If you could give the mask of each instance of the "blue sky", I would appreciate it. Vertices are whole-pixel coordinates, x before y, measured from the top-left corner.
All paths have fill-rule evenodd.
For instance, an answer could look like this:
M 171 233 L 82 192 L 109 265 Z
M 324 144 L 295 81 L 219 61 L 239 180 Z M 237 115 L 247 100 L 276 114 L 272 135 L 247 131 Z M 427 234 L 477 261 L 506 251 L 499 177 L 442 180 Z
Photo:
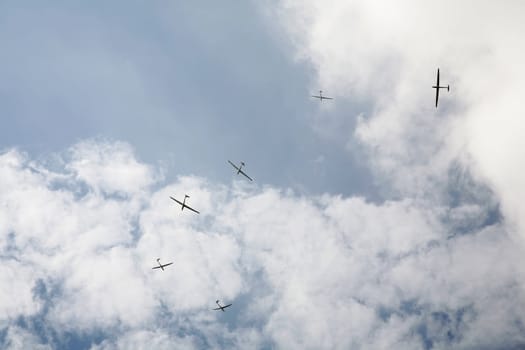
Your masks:
M 317 90 L 315 73 L 309 64 L 295 62 L 287 41 L 253 3 L 211 3 L 201 5 L 181 4 L 170 6 L 159 4 L 98 3 L 48 6 L 37 2 L 23 6 L 4 2 L 3 42 L 7 44 L 3 59 L 3 110 L 7 123 L 3 129 L 2 147 L 18 146 L 37 154 L 57 152 L 84 138 L 97 137 L 129 141 L 143 160 L 165 163 L 172 178 L 175 174 L 196 174 L 220 181 L 229 181 L 230 175 L 226 168 L 226 159 L 246 162 L 254 173 L 261 173 L 263 182 L 316 193 L 328 192 L 339 193 L 370 192 L 374 188 L 365 166 L 341 149 L 341 141 L 324 137 L 310 128 L 311 120 L 324 114 L 341 113 L 356 117 L 349 102 L 343 100 L 330 110 L 321 109 L 308 95 Z M 351 132 L 351 122 L 341 123 L 340 139 Z
M 522 5 L 519 1 L 474 4 L 449 1 L 429 4 L 405 0 L 393 5 L 387 2 L 284 0 L 239 3 L 231 2 L 116 2 L 54 3 L 4 1 L 0 5 L 0 176 L 0 345 L 8 349 L 344 349 L 517 349 L 525 347 L 525 271 L 523 261 L 525 246 L 525 143 L 521 101 L 525 84 Z M 434 108 L 433 86 L 437 66 L 450 91 L 441 93 L 439 109 Z M 187 193 L 200 215 L 180 210 L 168 197 L 181 198 Z M 235 175 L 227 160 L 246 162 L 246 171 L 256 180 L 252 183 Z M 309 96 L 321 88 L 336 100 L 320 103 Z M 211 312 L 216 300 L 234 304 L 226 313 Z M 166 271 L 151 270 L 157 259 L 174 262 Z

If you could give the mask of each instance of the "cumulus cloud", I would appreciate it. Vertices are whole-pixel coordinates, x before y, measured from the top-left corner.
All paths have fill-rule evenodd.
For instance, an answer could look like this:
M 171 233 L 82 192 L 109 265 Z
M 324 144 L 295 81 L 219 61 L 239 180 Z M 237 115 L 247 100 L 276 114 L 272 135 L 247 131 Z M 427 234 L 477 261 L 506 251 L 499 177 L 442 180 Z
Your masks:
M 34 335 L 20 327 L 14 326 L 10 326 L 7 330 L 6 336 L 4 340 L 4 348 L 11 350 L 29 349 L 42 350 L 50 350 L 53 348 L 49 345 L 39 343 L 39 338 Z
M 179 177 L 174 183 L 159 182 L 158 169 L 138 161 L 128 144 L 100 141 L 81 142 L 64 154 L 61 170 L 48 166 L 15 149 L 1 154 L 0 242 L 3 274 L 0 324 L 7 335 L 0 339 L 5 347 L 28 343 L 61 348 L 73 337 L 88 336 L 86 346 L 94 349 L 155 348 L 256 348 L 273 347 L 291 349 L 346 348 L 472 348 L 523 345 L 524 269 L 519 262 L 524 250 L 511 239 L 504 223 L 498 221 L 474 227 L 466 234 L 449 224 L 456 219 L 444 208 L 408 198 L 375 204 L 363 198 L 332 196 L 299 196 L 290 190 L 252 185 L 236 180 L 229 186 L 214 184 L 197 177 Z M 168 197 L 179 197 L 189 193 L 192 204 L 202 213 L 182 212 Z M 118 162 L 122 179 L 125 185 L 101 179 L 99 174 L 111 174 L 111 167 Z M 216 299 L 234 303 L 227 313 L 211 312 Z M 175 263 L 163 272 L 151 269 L 157 258 Z M 462 220 L 483 209 L 472 205 L 455 214 Z M 77 165 L 82 164 L 81 177 Z
M 341 99 L 347 98 L 356 103 L 366 102 L 361 115 L 341 115 L 342 118 L 357 118 L 357 128 L 349 131 L 349 145 L 354 138 L 362 145 L 380 181 L 388 183 L 386 190 L 399 196 L 435 195 L 437 186 L 447 187 L 450 166 L 457 162 L 470 171 L 470 175 L 489 186 L 496 194 L 507 223 L 516 225 L 515 231 L 525 238 L 523 195 L 525 176 L 521 98 L 524 92 L 525 74 L 521 67 L 525 57 L 525 46 L 521 37 L 525 29 L 520 16 L 524 6 L 518 1 L 506 1 L 501 3 L 464 1 L 443 1 L 431 3 L 408 0 L 394 3 L 332 0 L 327 2 L 284 0 L 275 2 L 281 25 L 296 49 L 297 57 L 311 63 L 318 73 L 318 85 L 328 88 Z M 451 85 L 451 92 L 441 94 L 440 107 L 437 111 L 433 105 L 434 92 L 431 88 L 438 66 L 441 70 L 442 83 Z
M 126 334 L 120 337 L 115 342 L 104 340 L 101 344 L 93 346 L 91 350 L 102 350 L 125 349 L 142 349 L 140 350 L 153 349 L 166 350 L 175 348 L 180 349 L 194 349 L 194 343 L 190 337 L 185 338 L 171 337 L 169 334 L 157 331 L 137 331 L 137 332 Z
M 299 195 L 288 189 L 261 186 L 237 180 L 227 186 L 194 176 L 181 176 L 167 184 L 160 168 L 139 161 L 129 143 L 87 139 L 48 159 L 37 159 L 17 149 L 0 153 L 0 343 L 3 348 L 90 348 L 99 350 L 141 348 L 420 349 L 467 349 L 519 347 L 525 345 L 525 269 L 523 265 L 525 227 L 522 200 L 525 185 L 520 102 L 525 76 L 520 66 L 525 58 L 521 2 L 508 0 L 503 3 L 446 0 L 438 3 L 402 2 L 281 0 L 271 2 L 300 59 L 309 61 L 319 74 L 316 86 L 327 87 L 337 101 L 348 100 L 364 109 L 341 118 L 356 118 L 356 130 L 348 130 L 348 146 L 358 141 L 388 200 L 372 204 L 367 198 L 330 195 Z M 433 106 L 433 85 L 437 66 L 442 69 L 442 80 L 451 85 L 451 92 L 442 95 L 438 111 Z M 182 212 L 168 196 L 184 197 L 202 213 Z M 210 311 L 216 299 L 234 303 L 227 313 Z M 157 258 L 175 263 L 165 271 L 151 270 Z M 331 125 L 355 125 L 332 120 Z M 323 113 L 335 112 L 330 106 Z
M 130 148 L 129 144 L 120 142 L 110 143 L 100 143 L 96 144 L 94 140 L 84 141 L 71 148 L 71 159 L 68 165 L 68 170 L 72 172 L 77 180 L 85 182 L 90 188 L 96 191 L 101 191 L 110 194 L 114 193 L 121 194 L 131 194 L 142 191 L 155 182 L 155 173 L 147 166 L 136 161 Z

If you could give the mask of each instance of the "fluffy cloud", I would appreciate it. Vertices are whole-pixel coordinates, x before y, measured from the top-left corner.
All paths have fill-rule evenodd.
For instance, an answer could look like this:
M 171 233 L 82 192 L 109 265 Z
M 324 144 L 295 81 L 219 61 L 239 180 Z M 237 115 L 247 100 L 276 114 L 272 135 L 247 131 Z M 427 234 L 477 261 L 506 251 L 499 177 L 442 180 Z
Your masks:
M 397 196 L 435 195 L 437 186 L 447 187 L 450 165 L 459 162 L 476 180 L 487 184 L 496 194 L 507 222 L 516 224 L 514 231 L 525 237 L 523 196 L 525 173 L 521 100 L 524 92 L 525 76 L 521 62 L 525 61 L 525 46 L 521 37 L 525 28 L 520 16 L 523 6 L 519 1 L 506 1 L 501 3 L 441 1 L 434 3 L 407 0 L 394 3 L 332 0 L 327 2 L 284 0 L 277 2 L 276 11 L 281 21 L 281 26 L 290 37 L 299 58 L 309 61 L 318 73 L 318 83 L 340 98 L 367 105 L 360 115 L 342 115 L 343 118 L 358 118 L 356 130 L 349 130 L 349 145 L 354 138 L 360 142 L 380 180 L 389 184 L 385 188 Z M 433 86 L 437 67 L 441 68 L 442 83 L 451 85 L 451 92 L 441 94 L 439 110 L 433 107 Z
M 421 3 L 413 0 L 388 3 L 331 0 L 326 2 L 284 0 L 273 3 L 299 57 L 310 61 L 318 73 L 318 85 L 328 88 L 338 101 L 348 99 L 366 108 L 344 118 L 356 118 L 358 128 L 349 131 L 348 145 L 359 142 L 389 200 L 373 204 L 365 198 L 328 195 L 300 196 L 289 190 L 236 182 L 229 187 L 194 176 L 182 176 L 166 184 L 159 169 L 139 161 L 128 143 L 86 139 L 60 155 L 39 161 L 15 149 L 0 154 L 0 344 L 5 348 L 81 348 L 106 349 L 147 348 L 272 348 L 297 349 L 341 348 L 372 349 L 514 348 L 525 345 L 525 289 L 523 204 L 523 145 L 520 101 L 525 75 L 519 68 L 525 58 L 520 3 L 460 2 Z M 442 80 L 452 85 L 451 93 L 443 94 L 438 111 L 433 107 L 432 85 L 438 65 L 442 70 Z M 181 212 L 168 196 L 181 198 L 190 193 L 190 203 L 202 213 Z M 210 311 L 216 299 L 235 304 L 226 313 Z M 151 270 L 157 258 L 175 263 L 165 271 Z
M 114 193 L 121 194 L 133 194 L 142 191 L 155 182 L 154 172 L 147 166 L 136 161 L 128 144 L 119 142 L 113 143 L 100 143 L 96 144 L 93 140 L 81 142 L 70 149 L 71 155 L 71 159 L 68 165 L 68 170 L 72 172 L 78 181 L 83 181 L 92 189 L 110 194 Z
M 288 190 L 248 185 L 241 181 L 227 187 L 194 177 L 180 177 L 174 183 L 162 184 L 155 169 L 137 160 L 128 144 L 88 141 L 74 145 L 58 169 L 31 160 L 29 156 L 14 150 L 1 154 L 0 244 L 2 251 L 1 323 L 7 335 L 0 339 L 6 347 L 22 341 L 43 346 L 65 347 L 71 337 L 89 337 L 83 342 L 94 349 L 156 348 L 249 348 L 274 347 L 291 349 L 344 348 L 471 348 L 512 346 L 525 343 L 522 326 L 525 313 L 523 278 L 525 271 L 519 262 L 524 248 L 514 243 L 503 222 L 472 225 L 477 213 L 486 213 L 487 207 L 473 203 L 454 209 L 431 205 L 413 198 L 374 204 L 362 199 L 326 195 L 309 197 L 299 196 Z M 122 187 L 116 182 L 110 185 L 98 175 L 111 173 L 111 166 L 120 162 L 122 181 L 142 185 Z M 190 193 L 190 202 L 202 215 L 181 211 L 168 197 L 179 197 Z M 227 313 L 211 312 L 216 299 L 235 304 Z M 164 272 L 151 269 L 157 258 L 175 263 Z M 468 225 L 470 230 L 458 230 L 453 221 Z M 79 177 L 78 164 L 85 168 Z
M 27 331 L 20 327 L 13 326 L 8 328 L 4 341 L 4 348 L 11 350 L 27 349 L 44 350 L 50 350 L 53 348 L 49 345 L 41 344 L 36 336 Z
M 108 341 L 104 341 L 99 345 L 92 347 L 92 350 L 102 350 L 125 349 L 139 349 L 143 350 L 152 349 L 166 350 L 175 348 L 180 349 L 194 349 L 195 344 L 190 337 L 184 338 L 170 337 L 169 334 L 156 331 L 137 331 L 137 332 L 126 334 L 122 336 L 114 342 Z

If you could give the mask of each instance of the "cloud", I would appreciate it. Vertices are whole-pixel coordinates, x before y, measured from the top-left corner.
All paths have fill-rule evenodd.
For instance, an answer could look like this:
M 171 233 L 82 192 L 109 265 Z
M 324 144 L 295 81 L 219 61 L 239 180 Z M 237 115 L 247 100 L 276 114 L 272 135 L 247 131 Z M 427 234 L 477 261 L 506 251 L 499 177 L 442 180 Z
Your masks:
M 503 4 L 446 1 L 430 4 L 409 0 L 388 4 L 383 2 L 335 1 L 326 2 L 284 0 L 276 2 L 276 12 L 281 20 L 281 26 L 294 44 L 298 58 L 308 61 L 316 69 L 319 85 L 328 88 L 341 99 L 349 99 L 355 104 L 365 105 L 362 115 L 341 115 L 341 119 L 356 118 L 359 123 L 348 142 L 353 145 L 355 138 L 359 141 L 380 181 L 387 182 L 386 191 L 399 196 L 429 194 L 438 186 L 446 186 L 450 165 L 458 160 L 478 180 L 488 185 L 496 192 L 505 216 L 516 223 L 520 235 L 524 237 L 522 194 L 524 173 L 521 129 L 523 129 L 520 104 L 525 78 L 520 62 L 525 58 L 525 46 L 520 38 L 525 26 L 519 16 L 522 4 L 516 1 L 507 1 Z M 437 67 L 441 67 L 441 81 L 451 85 L 451 92 L 442 94 L 438 111 L 433 106 L 433 84 Z
M 359 144 L 384 191 L 385 197 L 402 199 L 394 205 L 409 201 L 408 208 L 429 209 L 429 236 L 423 242 L 400 240 L 412 249 L 398 253 L 377 253 L 394 266 L 382 278 L 380 298 L 402 307 L 393 313 L 376 305 L 387 318 L 388 328 L 382 324 L 375 333 L 370 348 L 391 347 L 406 348 L 419 347 L 491 348 L 523 343 L 523 338 L 511 324 L 517 320 L 515 309 L 523 310 L 523 274 L 519 255 L 525 235 L 523 196 L 525 172 L 521 132 L 524 127 L 519 101 L 524 92 L 525 76 L 520 68 L 525 55 L 525 47 L 520 37 L 525 28 L 518 14 L 522 6 L 519 2 L 509 1 L 502 4 L 446 1 L 432 4 L 408 0 L 393 4 L 336 0 L 327 2 L 283 0 L 274 3 L 281 28 L 290 37 L 298 59 L 309 62 L 317 73 L 317 85 L 329 88 L 338 100 L 349 100 L 364 109 L 355 115 L 341 114 L 340 118 L 357 120 L 356 130 L 349 130 L 348 146 Z M 439 110 L 434 109 L 432 84 L 439 66 L 443 83 L 451 85 L 451 93 L 441 94 Z M 374 246 L 391 246 L 387 236 L 370 237 Z M 509 289 L 493 288 L 495 275 L 508 280 Z M 398 226 L 412 228 L 426 226 L 400 220 Z M 402 295 L 389 300 L 389 286 Z M 419 333 L 421 344 L 405 334 Z M 381 214 L 376 220 L 384 231 L 386 225 Z M 499 304 L 505 298 L 516 301 L 507 305 Z
M 13 326 L 8 328 L 6 336 L 4 343 L 5 348 L 11 350 L 25 349 L 46 350 L 53 348 L 49 345 L 41 344 L 36 336 L 32 334 L 20 327 Z
M 318 72 L 318 85 L 329 88 L 338 101 L 348 99 L 365 107 L 354 116 L 358 125 L 347 144 L 359 143 L 388 199 L 375 204 L 364 198 L 333 195 L 301 196 L 290 190 L 235 181 L 232 185 L 216 184 L 202 177 L 182 176 L 166 184 L 161 169 L 138 160 L 130 144 L 93 139 L 81 141 L 63 153 L 43 160 L 15 149 L 0 154 L 0 344 L 7 348 L 75 348 L 69 339 L 83 339 L 78 348 L 108 349 L 129 348 L 257 348 L 314 349 L 325 348 L 400 349 L 441 348 L 508 348 L 525 345 L 525 298 L 523 258 L 523 153 L 519 104 L 525 80 L 520 68 L 523 58 L 521 3 L 510 1 L 500 4 L 444 1 L 430 5 L 408 0 L 394 4 L 334 0 L 325 2 L 287 0 L 276 3 L 282 26 L 292 40 L 298 57 L 308 60 Z M 442 70 L 442 79 L 451 84 L 451 92 L 442 96 L 439 110 L 434 109 L 432 86 L 438 65 Z M 191 205 L 201 211 L 200 215 L 180 210 L 168 197 L 180 198 L 189 193 Z M 215 299 L 235 304 L 225 314 L 211 312 Z M 157 258 L 175 263 L 164 272 L 151 269 Z
M 152 187 L 159 179 L 158 173 L 149 166 L 137 161 L 129 145 L 121 143 L 89 140 L 74 145 L 54 167 L 61 164 L 62 168 L 55 171 L 41 163 L 30 160 L 27 154 L 12 150 L 1 155 L 0 164 L 2 171 L 2 223 L 0 234 L 3 252 L 2 311 L 2 322 L 9 325 L 19 319 L 40 319 L 53 330 L 58 340 L 67 337 L 67 332 L 79 333 L 134 328 L 150 328 L 164 308 L 175 314 L 202 309 L 209 310 L 217 296 L 232 299 L 242 286 L 236 260 L 240 250 L 233 239 L 218 232 L 214 233 L 192 226 L 189 218 L 178 224 L 175 215 L 180 213 L 169 198 L 174 193 L 166 188 L 154 191 Z M 201 210 L 209 209 L 210 193 L 199 179 L 182 178 L 179 184 L 171 187 L 177 193 L 179 186 L 196 196 L 195 205 L 202 204 Z M 166 273 L 151 273 L 157 257 L 175 262 L 178 272 L 170 276 Z
M 71 159 L 68 164 L 68 170 L 76 176 L 76 180 L 85 182 L 91 189 L 109 194 L 115 193 L 124 195 L 131 194 L 143 191 L 157 181 L 158 174 L 153 172 L 152 168 L 136 161 L 130 148 L 129 144 L 120 142 L 110 143 L 94 143 L 93 140 L 80 142 L 70 149 Z
M 93 350 L 102 350 L 125 349 L 157 349 L 161 350 L 166 349 L 194 349 L 194 343 L 190 337 L 171 337 L 169 334 L 157 331 L 139 331 L 127 334 L 122 336 L 114 342 L 108 341 L 103 341 L 102 343 L 91 348 Z
M 52 167 L 14 149 L 0 155 L 1 222 L 0 235 L 3 274 L 0 322 L 8 334 L 2 344 L 14 344 L 12 335 L 43 346 L 66 347 L 71 337 L 87 337 L 83 345 L 95 349 L 141 348 L 153 344 L 159 348 L 251 348 L 272 347 L 293 349 L 324 348 L 470 348 L 512 346 L 524 343 L 522 324 L 525 312 L 523 280 L 525 271 L 519 263 L 524 249 L 514 243 L 504 223 L 498 221 L 472 226 L 470 232 L 458 232 L 451 221 L 471 222 L 471 213 L 484 213 L 487 208 L 471 204 L 452 215 L 444 208 L 409 198 L 376 204 L 359 197 L 323 196 L 299 196 L 290 190 L 250 185 L 236 179 L 230 187 L 193 176 L 180 177 L 173 183 L 163 184 L 155 168 L 139 161 L 128 144 L 89 140 L 75 145 Z M 202 215 L 181 211 L 168 197 L 179 197 L 188 192 L 191 203 Z M 215 299 L 234 303 L 227 314 L 211 312 Z M 175 263 L 163 272 L 150 269 L 158 258 Z M 117 164 L 122 182 L 104 178 L 99 174 L 112 174 L 112 165 Z

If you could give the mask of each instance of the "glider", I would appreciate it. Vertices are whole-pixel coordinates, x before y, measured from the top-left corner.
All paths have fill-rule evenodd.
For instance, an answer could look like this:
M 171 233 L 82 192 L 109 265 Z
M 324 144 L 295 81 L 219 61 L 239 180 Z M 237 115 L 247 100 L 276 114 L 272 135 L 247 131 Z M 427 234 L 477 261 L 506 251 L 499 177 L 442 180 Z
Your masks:
M 326 97 L 322 95 L 322 90 L 320 90 L 319 93 L 319 95 L 312 95 L 312 97 L 317 98 L 322 102 L 323 99 L 332 100 L 334 99 L 330 97 Z
M 237 174 L 241 174 L 243 175 L 251 181 L 253 181 L 254 180 L 250 177 L 243 171 L 242 172 L 241 168 L 246 165 L 245 164 L 244 162 L 241 162 L 239 167 L 238 167 L 233 163 L 229 160 L 227 161 L 237 170 Z
M 217 305 L 220 307 L 212 309 L 215 310 L 220 310 L 224 312 L 226 311 L 224 309 L 231 306 L 233 304 L 224 305 L 226 306 L 221 306 L 219 300 L 216 300 Z
M 439 89 L 444 89 L 446 88 L 448 92 L 449 90 L 449 85 L 445 86 L 441 86 L 439 85 L 440 81 L 440 72 L 438 67 L 437 74 L 437 81 L 436 86 L 431 87 L 436 89 L 436 93 L 435 106 L 437 109 L 438 103 L 439 93 Z
M 178 200 L 170 196 L 171 199 L 181 205 L 181 211 L 185 208 L 186 208 L 198 214 L 200 214 L 199 211 L 196 210 L 185 204 L 185 199 L 190 197 L 187 195 L 185 195 L 183 202 L 181 202 Z
M 160 265 L 152 268 L 153 269 L 159 269 L 159 268 L 163 271 L 164 271 L 164 267 L 166 267 L 174 263 L 172 262 L 165 264 L 161 264 L 160 262 L 160 258 L 158 258 L 157 261 L 157 263 Z

